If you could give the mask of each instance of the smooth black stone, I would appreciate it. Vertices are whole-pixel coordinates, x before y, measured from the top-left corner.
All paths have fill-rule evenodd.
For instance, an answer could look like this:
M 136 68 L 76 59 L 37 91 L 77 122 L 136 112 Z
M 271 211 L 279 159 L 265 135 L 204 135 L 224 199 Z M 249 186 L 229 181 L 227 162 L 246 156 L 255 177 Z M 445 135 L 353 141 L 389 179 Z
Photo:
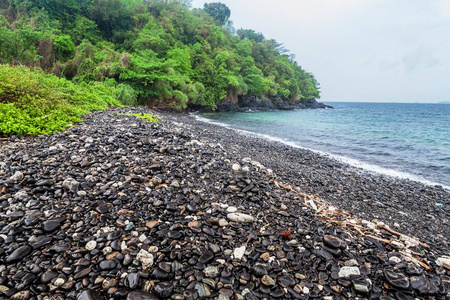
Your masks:
M 18 261 L 22 259 L 28 255 L 32 251 L 32 247 L 26 245 L 18 248 L 9 255 L 6 259 L 6 263 L 10 263 Z
M 26 275 L 22 277 L 21 282 L 22 282 L 24 286 L 28 286 L 30 284 L 36 279 L 36 275 L 29 273 L 26 274 Z
M 419 267 L 414 265 L 408 264 L 405 271 L 407 275 L 415 275 L 417 276 L 422 274 L 423 273 L 423 269 Z
M 114 240 L 113 243 L 112 241 L 110 245 L 112 249 L 116 251 L 120 251 L 121 249 L 121 240 L 117 239 L 118 240 Z
M 369 255 L 365 257 L 366 261 L 371 263 L 378 264 L 379 262 L 379 261 L 378 257 L 371 255 Z
M 158 279 L 167 279 L 169 276 L 169 274 L 158 268 L 155 268 L 151 274 L 152 277 Z
M 132 273 L 128 275 L 127 278 L 128 287 L 131 289 L 135 289 L 137 287 L 139 280 L 139 274 L 135 273 Z
M 333 255 L 327 251 L 323 249 L 318 249 L 320 250 L 314 250 L 313 252 L 315 255 L 324 259 L 327 261 L 329 261 L 333 260 Z
M 122 231 L 115 231 L 110 233 L 107 235 L 107 239 L 108 241 L 117 240 L 120 236 L 121 238 L 122 232 Z
M 213 229 L 208 227 L 204 227 L 203 229 L 202 227 L 202 231 L 207 234 L 211 236 L 214 236 L 214 231 Z
M 410 287 L 410 283 L 407 277 L 403 274 L 399 272 L 394 272 L 390 270 L 384 270 L 384 275 L 387 280 L 393 287 L 401 289 L 407 289 Z
M 345 248 L 345 242 L 340 239 L 334 236 L 329 235 L 325 235 L 324 238 L 324 244 L 329 247 L 332 248 L 336 249 L 341 248 Z
M 211 251 L 207 250 L 209 251 L 205 251 L 200 257 L 198 261 L 201 263 L 206 264 L 212 261 L 214 257 L 214 255 Z
M 89 268 L 86 268 L 80 271 L 75 274 L 74 279 L 79 279 L 86 276 L 90 273 L 92 268 L 91 267 L 87 267 Z
M 100 262 L 100 266 L 99 264 L 101 270 L 112 270 L 116 268 L 117 266 L 117 261 L 115 260 L 104 260 Z
M 197 210 L 193 205 L 189 204 L 187 205 L 186 206 L 187 211 L 191 213 L 195 213 Z
M 278 280 L 283 287 L 290 287 L 294 286 L 296 282 L 295 281 L 294 277 L 293 277 L 289 275 L 283 275 L 279 277 Z
M 50 220 L 43 222 L 42 227 L 43 230 L 47 232 L 51 232 L 55 230 L 60 227 L 60 221 L 58 220 Z
M 77 296 L 77 300 L 103 300 L 106 299 L 102 297 L 97 291 L 93 290 L 87 290 L 82 292 Z
M 171 271 L 171 264 L 166 262 L 161 262 L 158 264 L 158 268 L 159 268 L 165 272 L 168 273 L 172 272 Z
M 49 244 L 53 239 L 53 237 L 51 236 L 38 236 L 35 241 L 31 242 L 30 244 L 33 248 L 34 249 L 39 249 L 45 245 Z
M 269 296 L 272 296 L 274 298 L 280 298 L 284 296 L 284 292 L 283 289 L 279 288 L 277 289 L 269 294 L 271 295 Z
M 326 246 L 323 246 L 323 250 L 324 250 L 330 253 L 335 257 L 340 257 L 342 254 L 342 250 L 340 249 L 330 248 Z
M 179 239 L 184 235 L 181 232 L 177 231 L 169 231 L 167 235 L 169 238 L 174 239 Z
M 156 296 L 154 294 L 141 291 L 133 291 L 129 293 L 126 299 L 129 300 L 158 300 L 160 299 Z
M 126 297 L 129 293 L 130 292 L 129 289 L 128 289 L 124 287 L 121 287 L 117 288 L 117 289 L 114 294 L 116 300 L 117 299 L 122 299 Z
M 104 204 L 103 205 L 99 205 L 96 209 L 98 213 L 99 212 L 101 214 L 103 214 L 109 212 L 109 208 L 110 209 L 108 205 Z
M 423 294 L 429 295 L 433 295 L 439 292 L 439 288 L 435 285 L 428 279 L 424 277 L 418 277 L 414 276 L 410 278 L 411 286 L 414 290 L 415 290 L 420 294 L 425 295 Z
M 44 283 L 48 283 L 49 282 L 59 274 L 52 270 L 50 270 L 45 272 L 44 272 L 41 277 L 41 281 Z
M 53 246 L 52 245 L 51 250 L 52 250 L 58 253 L 63 253 L 67 251 L 70 247 L 70 245 L 68 244 L 57 244 Z
M 396 292 L 395 295 L 397 300 L 413 300 L 413 298 L 408 296 L 401 292 Z
M 396 300 L 396 299 L 389 296 L 381 296 L 380 295 L 379 300 Z
M 286 252 L 289 252 L 294 251 L 294 248 L 286 243 L 284 243 L 282 247 L 282 250 Z
M 24 221 L 26 226 L 34 225 L 40 221 L 40 217 L 44 216 L 43 215 L 43 213 L 39 212 L 38 213 L 34 213 L 30 215 L 25 216 L 25 217 Z
M 154 288 L 154 292 L 158 297 L 163 298 L 167 298 L 171 295 L 173 291 L 173 287 L 172 283 L 168 282 L 163 282 L 156 284 Z

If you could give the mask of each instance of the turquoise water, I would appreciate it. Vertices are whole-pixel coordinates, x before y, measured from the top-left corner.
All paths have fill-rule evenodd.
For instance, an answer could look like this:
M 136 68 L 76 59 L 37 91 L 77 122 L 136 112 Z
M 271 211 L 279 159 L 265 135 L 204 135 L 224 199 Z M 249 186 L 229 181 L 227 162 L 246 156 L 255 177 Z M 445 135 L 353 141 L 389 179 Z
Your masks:
M 336 109 L 225 113 L 210 113 L 201 115 L 208 120 L 226 125 L 230 127 L 263 135 L 268 138 L 279 140 L 292 145 L 319 151 L 332 155 L 351 164 L 374 171 L 404 178 L 450 186 L 450 105 L 444 104 L 411 104 L 389 103 L 328 103 Z

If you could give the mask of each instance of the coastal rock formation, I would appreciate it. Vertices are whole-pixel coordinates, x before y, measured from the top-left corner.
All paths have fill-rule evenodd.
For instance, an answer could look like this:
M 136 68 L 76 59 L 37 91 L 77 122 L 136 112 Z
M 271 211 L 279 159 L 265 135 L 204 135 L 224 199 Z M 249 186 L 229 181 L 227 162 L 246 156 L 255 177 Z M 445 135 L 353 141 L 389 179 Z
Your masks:
M 97 112 L 88 115 L 83 123 L 58 134 L 29 138 L 14 138 L 0 143 L 0 298 L 11 299 L 307 299 L 399 299 L 420 298 L 445 299 L 449 297 L 450 269 L 448 265 L 448 243 L 446 239 L 434 240 L 444 224 L 427 227 L 428 235 L 421 235 L 420 240 L 400 233 L 375 218 L 366 219 L 337 208 L 320 197 L 308 194 L 278 175 L 279 170 L 271 170 L 253 158 L 242 157 L 234 153 L 235 144 L 221 145 L 217 139 L 206 139 L 207 127 L 201 131 L 193 130 L 195 124 L 179 123 L 183 118 L 162 117 L 163 125 L 150 124 L 131 116 L 116 114 L 132 110 L 137 114 L 146 110 L 122 108 L 113 111 Z M 449 194 L 443 191 L 434 194 L 422 186 L 423 192 L 416 190 L 416 198 L 426 192 L 429 199 L 436 199 L 438 194 L 447 200 Z M 448 213 L 448 202 L 441 201 L 446 204 L 434 213 Z M 352 195 L 341 193 L 340 202 Z M 327 180 L 324 174 L 319 180 Z
M 217 103 L 217 107 L 218 111 L 246 111 L 251 110 L 255 111 L 276 110 L 282 110 L 305 109 L 314 109 L 333 108 L 333 107 L 316 101 L 315 99 L 310 99 L 305 102 L 301 101 L 289 102 L 285 101 L 280 98 L 272 98 L 274 99 L 264 98 L 260 99 L 253 96 L 249 97 L 238 97 L 238 101 L 231 101 L 226 99 Z

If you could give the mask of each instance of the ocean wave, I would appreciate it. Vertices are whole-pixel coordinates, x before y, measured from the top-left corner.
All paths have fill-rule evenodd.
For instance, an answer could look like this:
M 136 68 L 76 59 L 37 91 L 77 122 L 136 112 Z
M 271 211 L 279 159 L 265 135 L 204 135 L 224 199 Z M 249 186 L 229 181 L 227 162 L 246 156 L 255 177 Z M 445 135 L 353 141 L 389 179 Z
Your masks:
M 300 145 L 295 142 L 274 136 L 231 127 L 229 124 L 224 123 L 209 119 L 202 116 L 197 113 L 191 113 L 191 116 L 197 120 L 203 122 L 213 124 L 233 130 L 240 133 L 263 138 L 267 140 L 281 143 L 299 149 L 307 150 L 324 156 L 363 170 L 373 173 L 392 177 L 400 179 L 406 179 L 418 182 L 430 186 L 442 186 L 445 190 L 450 190 L 450 186 L 444 185 L 444 184 L 428 180 L 420 176 L 401 171 L 395 170 L 364 162 L 348 157 L 334 154 L 323 151 L 305 147 Z

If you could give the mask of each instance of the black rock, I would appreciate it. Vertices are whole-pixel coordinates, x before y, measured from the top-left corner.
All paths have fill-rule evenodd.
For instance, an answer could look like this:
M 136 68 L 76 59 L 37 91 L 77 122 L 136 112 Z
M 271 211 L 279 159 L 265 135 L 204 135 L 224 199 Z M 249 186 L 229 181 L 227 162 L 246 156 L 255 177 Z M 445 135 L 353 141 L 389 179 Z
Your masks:
M 117 266 L 117 261 L 113 259 L 111 260 L 104 260 L 100 262 L 100 266 L 99 264 L 101 270 L 112 270 L 116 268 Z
M 212 261 L 214 257 L 214 255 L 211 251 L 207 250 L 209 251 L 205 251 L 200 257 L 198 261 L 201 263 L 206 264 Z
M 26 245 L 18 248 L 14 251 L 6 258 L 6 262 L 7 264 L 15 262 L 20 260 L 27 256 L 27 255 L 31 253 L 32 249 L 32 247 Z
M 89 268 L 86 268 L 82 270 L 75 274 L 74 279 L 78 279 L 82 278 L 86 276 L 91 272 L 92 268 L 91 267 L 87 267 Z
M 169 298 L 173 291 L 173 284 L 169 282 L 163 282 L 156 284 L 154 288 L 154 293 L 159 297 L 164 299 Z
M 101 296 L 100 295 L 97 291 L 93 290 L 87 290 L 82 292 L 77 296 L 77 300 L 104 300 L 105 298 Z
M 439 288 L 435 285 L 434 285 L 432 281 L 422 276 L 420 277 L 414 276 L 410 278 L 411 287 L 419 293 L 419 294 L 424 295 L 433 295 L 439 292 Z
M 29 244 L 34 248 L 32 249 L 39 249 L 44 246 L 50 243 L 53 239 L 53 237 L 51 236 L 38 236 L 34 241 Z
M 387 280 L 393 287 L 401 289 L 408 289 L 410 285 L 410 283 L 408 279 L 403 273 L 391 271 L 392 270 L 384 270 L 384 275 Z
M 44 272 L 41 277 L 41 281 L 44 283 L 48 283 L 49 282 L 58 275 L 58 273 L 52 270 L 47 270 L 49 271 Z
M 329 247 L 334 249 L 345 248 L 345 242 L 340 239 L 334 236 L 329 235 L 325 235 L 324 238 L 324 244 Z
M 55 230 L 60 227 L 60 221 L 58 220 L 50 220 L 43 222 L 42 227 L 43 230 L 47 232 L 51 232 Z
M 137 287 L 139 280 L 139 274 L 135 273 L 132 273 L 128 275 L 127 278 L 128 287 L 131 289 L 135 289 Z
M 126 299 L 129 300 L 158 300 L 160 299 L 156 296 L 154 294 L 141 291 L 133 291 L 129 293 Z
M 110 241 L 118 239 L 122 235 L 122 231 L 116 231 L 109 233 L 107 236 L 107 240 Z

